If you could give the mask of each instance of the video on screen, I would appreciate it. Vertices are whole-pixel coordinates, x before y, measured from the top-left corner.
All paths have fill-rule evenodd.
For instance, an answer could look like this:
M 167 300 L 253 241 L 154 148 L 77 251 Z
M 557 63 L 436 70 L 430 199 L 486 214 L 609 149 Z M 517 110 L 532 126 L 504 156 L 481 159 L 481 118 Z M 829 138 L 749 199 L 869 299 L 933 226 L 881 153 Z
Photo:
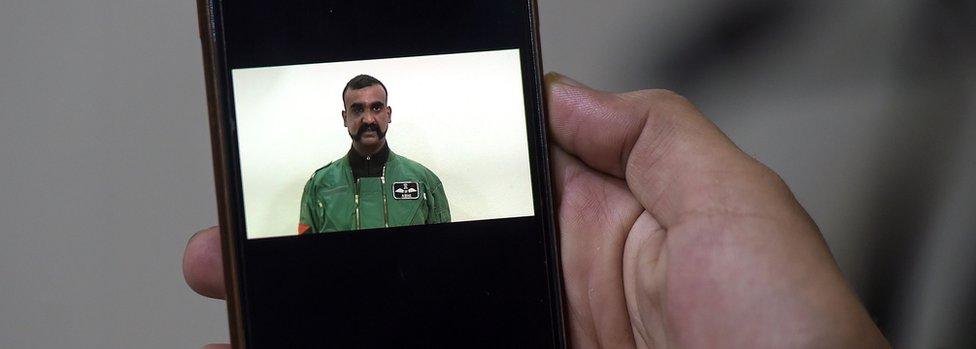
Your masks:
M 496 51 L 240 69 L 233 69 L 232 76 L 247 237 L 251 239 L 529 216 L 534 215 L 525 109 L 518 49 Z

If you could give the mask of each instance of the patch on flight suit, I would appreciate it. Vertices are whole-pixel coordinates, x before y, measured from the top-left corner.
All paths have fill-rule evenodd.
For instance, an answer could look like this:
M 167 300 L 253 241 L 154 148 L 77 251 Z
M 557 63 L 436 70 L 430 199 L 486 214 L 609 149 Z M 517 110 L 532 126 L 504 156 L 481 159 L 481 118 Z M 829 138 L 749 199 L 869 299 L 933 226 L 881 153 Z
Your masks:
M 415 200 L 420 198 L 419 184 L 416 182 L 394 182 L 393 185 L 393 195 L 394 199 L 399 200 Z

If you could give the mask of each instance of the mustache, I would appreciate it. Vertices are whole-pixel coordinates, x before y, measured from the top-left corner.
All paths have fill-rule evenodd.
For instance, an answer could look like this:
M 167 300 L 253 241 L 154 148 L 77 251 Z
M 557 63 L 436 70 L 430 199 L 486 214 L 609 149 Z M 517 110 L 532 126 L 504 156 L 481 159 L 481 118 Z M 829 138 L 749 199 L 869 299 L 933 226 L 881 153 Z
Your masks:
M 362 124 L 355 134 L 351 135 L 354 140 L 359 141 L 362 137 L 365 132 L 372 131 L 377 133 L 379 139 L 385 138 L 385 132 L 383 132 L 377 124 Z

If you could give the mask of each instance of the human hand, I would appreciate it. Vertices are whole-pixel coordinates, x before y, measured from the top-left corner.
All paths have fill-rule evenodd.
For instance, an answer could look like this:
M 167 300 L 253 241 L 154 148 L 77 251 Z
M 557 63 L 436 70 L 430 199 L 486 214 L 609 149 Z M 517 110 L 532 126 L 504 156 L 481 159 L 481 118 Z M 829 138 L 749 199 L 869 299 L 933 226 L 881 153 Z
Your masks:
M 641 91 L 616 95 L 595 91 L 556 74 L 547 77 L 553 172 L 557 198 L 569 335 L 573 347 L 647 348 L 652 347 L 887 347 L 885 340 L 841 276 L 817 228 L 777 175 L 745 154 L 683 98 L 666 91 Z M 184 258 L 184 274 L 192 289 L 207 297 L 225 298 L 217 228 L 209 228 L 191 237 Z M 225 345 L 210 345 L 208 349 L 229 348 Z
M 643 348 L 686 347 L 775 347 L 885 347 L 889 346 L 843 278 L 817 228 L 777 174 L 744 153 L 685 99 L 668 91 L 655 90 L 616 94 L 595 91 L 563 76 L 547 75 L 551 150 L 560 232 L 569 337 L 574 347 Z

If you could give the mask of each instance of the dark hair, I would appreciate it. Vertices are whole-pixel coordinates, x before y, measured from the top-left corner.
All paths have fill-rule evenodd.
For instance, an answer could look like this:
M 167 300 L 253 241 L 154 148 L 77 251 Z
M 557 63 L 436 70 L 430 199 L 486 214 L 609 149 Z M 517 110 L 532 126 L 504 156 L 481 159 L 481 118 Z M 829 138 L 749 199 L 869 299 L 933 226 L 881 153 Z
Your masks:
M 375 78 L 369 75 L 364 74 L 360 74 L 352 78 L 345 86 L 342 92 L 342 96 L 343 104 L 345 104 L 345 93 L 349 90 L 356 90 L 364 88 L 375 85 L 381 85 L 388 98 L 388 92 L 385 86 L 382 82 Z

